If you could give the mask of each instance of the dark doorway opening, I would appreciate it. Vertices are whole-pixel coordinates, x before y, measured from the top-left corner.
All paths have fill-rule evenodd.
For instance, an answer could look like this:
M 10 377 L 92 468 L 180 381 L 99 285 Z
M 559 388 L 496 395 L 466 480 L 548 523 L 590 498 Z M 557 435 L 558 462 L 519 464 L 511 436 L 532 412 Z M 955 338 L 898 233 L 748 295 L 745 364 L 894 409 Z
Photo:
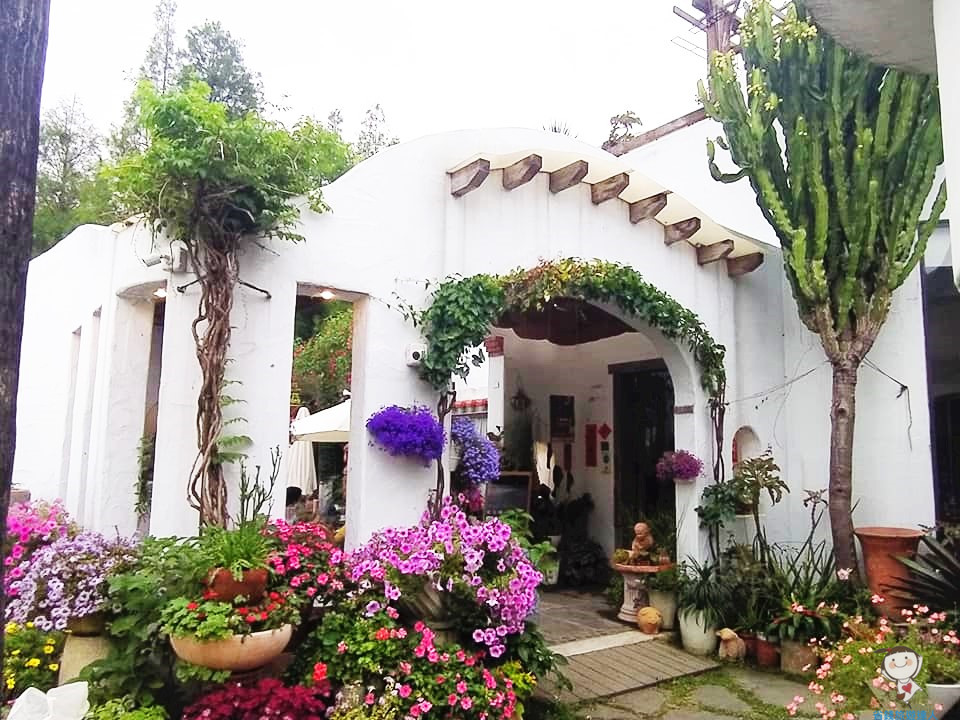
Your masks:
M 633 537 L 633 525 L 640 519 L 648 521 L 675 517 L 675 489 L 672 482 L 659 482 L 656 476 L 656 464 L 664 452 L 674 450 L 674 389 L 668 370 L 661 360 L 612 365 L 609 369 L 613 376 L 614 406 L 614 489 L 616 536 L 619 547 L 628 547 Z

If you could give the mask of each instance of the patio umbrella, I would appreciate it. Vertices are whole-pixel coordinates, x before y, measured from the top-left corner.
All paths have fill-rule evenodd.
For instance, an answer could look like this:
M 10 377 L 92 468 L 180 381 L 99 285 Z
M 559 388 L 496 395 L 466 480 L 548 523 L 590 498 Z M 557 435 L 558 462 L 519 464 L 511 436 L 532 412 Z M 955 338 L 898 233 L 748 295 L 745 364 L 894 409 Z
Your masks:
M 339 404 L 303 418 L 298 414 L 291 427 L 291 432 L 295 440 L 328 443 L 344 443 L 349 442 L 351 406 L 351 401 L 347 400 Z
M 308 440 L 295 439 L 288 449 L 286 459 L 286 471 L 287 485 L 301 488 L 304 494 L 308 496 L 317 488 L 317 481 L 312 442 Z M 313 417 L 306 407 L 301 407 L 298 411 L 293 424 Z

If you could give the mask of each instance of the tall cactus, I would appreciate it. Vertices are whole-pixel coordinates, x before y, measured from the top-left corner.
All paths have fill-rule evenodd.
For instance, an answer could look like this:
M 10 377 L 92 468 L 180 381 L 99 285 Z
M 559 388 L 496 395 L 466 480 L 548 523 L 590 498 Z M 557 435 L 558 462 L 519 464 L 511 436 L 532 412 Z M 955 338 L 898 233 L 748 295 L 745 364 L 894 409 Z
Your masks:
M 889 312 L 891 296 L 916 266 L 946 202 L 946 188 L 942 183 L 928 218 L 919 220 L 943 151 L 936 79 L 876 66 L 839 46 L 816 27 L 801 6 L 787 8 L 785 19 L 776 21 L 768 0 L 757 0 L 748 11 L 739 30 L 747 82 L 738 77 L 732 53 L 715 53 L 710 60 L 709 91 L 700 83 L 700 97 L 708 115 L 722 123 L 725 137 L 706 144 L 712 177 L 726 183 L 746 177 L 755 191 L 758 205 L 780 240 L 785 270 L 802 322 L 819 337 L 833 371 L 830 465 L 830 517 L 838 567 L 857 568 L 851 512 L 855 394 L 859 367 L 872 347 Z M 715 162 L 716 144 L 727 150 L 739 171 L 728 175 Z

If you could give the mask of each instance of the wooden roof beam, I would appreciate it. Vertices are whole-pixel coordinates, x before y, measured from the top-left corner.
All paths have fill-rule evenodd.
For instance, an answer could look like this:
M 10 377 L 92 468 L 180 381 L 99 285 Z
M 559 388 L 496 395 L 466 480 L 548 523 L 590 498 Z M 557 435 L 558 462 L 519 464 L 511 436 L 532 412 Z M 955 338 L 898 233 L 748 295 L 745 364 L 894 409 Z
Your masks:
M 512 190 L 530 181 L 540 172 L 542 165 L 542 157 L 536 154 L 531 154 L 507 167 L 504 168 L 502 174 L 502 185 L 505 190 Z
M 734 251 L 734 240 L 727 239 L 714 244 L 701 246 L 696 248 L 698 264 L 702 266 L 711 263 L 727 258 Z
M 726 258 L 727 272 L 729 277 L 739 277 L 755 270 L 763 264 L 764 258 L 764 254 L 760 252 L 756 252 L 734 258 Z
M 482 184 L 489 174 L 490 170 L 490 161 L 486 159 L 480 158 L 457 170 L 449 173 L 451 182 L 451 194 L 455 197 L 460 197 L 477 188 Z
M 629 175 L 626 173 L 620 173 L 597 183 L 591 185 L 591 197 L 593 204 L 598 204 L 617 197 L 626 189 L 629 184 Z
M 631 223 L 636 224 L 645 219 L 653 218 L 667 205 L 667 193 L 663 192 L 629 204 L 629 217 Z
M 701 226 L 701 219 L 698 217 L 692 217 L 664 226 L 665 233 L 664 240 L 665 244 L 669 246 L 681 241 L 687 240 L 700 230 Z
M 589 168 L 587 161 L 583 160 L 577 160 L 577 161 L 549 173 L 550 177 L 549 185 L 551 193 L 557 193 L 579 184 L 583 180 L 587 173 Z

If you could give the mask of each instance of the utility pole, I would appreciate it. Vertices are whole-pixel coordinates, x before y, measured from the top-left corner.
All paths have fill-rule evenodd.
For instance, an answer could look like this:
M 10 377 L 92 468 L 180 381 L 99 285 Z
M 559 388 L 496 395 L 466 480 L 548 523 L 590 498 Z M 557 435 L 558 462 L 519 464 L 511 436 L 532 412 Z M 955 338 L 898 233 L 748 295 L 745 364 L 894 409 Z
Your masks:
M 742 0 L 692 0 L 692 7 L 703 14 L 703 18 L 697 18 L 678 7 L 674 5 L 673 12 L 696 28 L 706 33 L 707 58 L 708 64 L 714 52 L 726 52 L 732 49 L 737 49 L 732 40 L 739 27 L 739 19 L 736 15 Z

